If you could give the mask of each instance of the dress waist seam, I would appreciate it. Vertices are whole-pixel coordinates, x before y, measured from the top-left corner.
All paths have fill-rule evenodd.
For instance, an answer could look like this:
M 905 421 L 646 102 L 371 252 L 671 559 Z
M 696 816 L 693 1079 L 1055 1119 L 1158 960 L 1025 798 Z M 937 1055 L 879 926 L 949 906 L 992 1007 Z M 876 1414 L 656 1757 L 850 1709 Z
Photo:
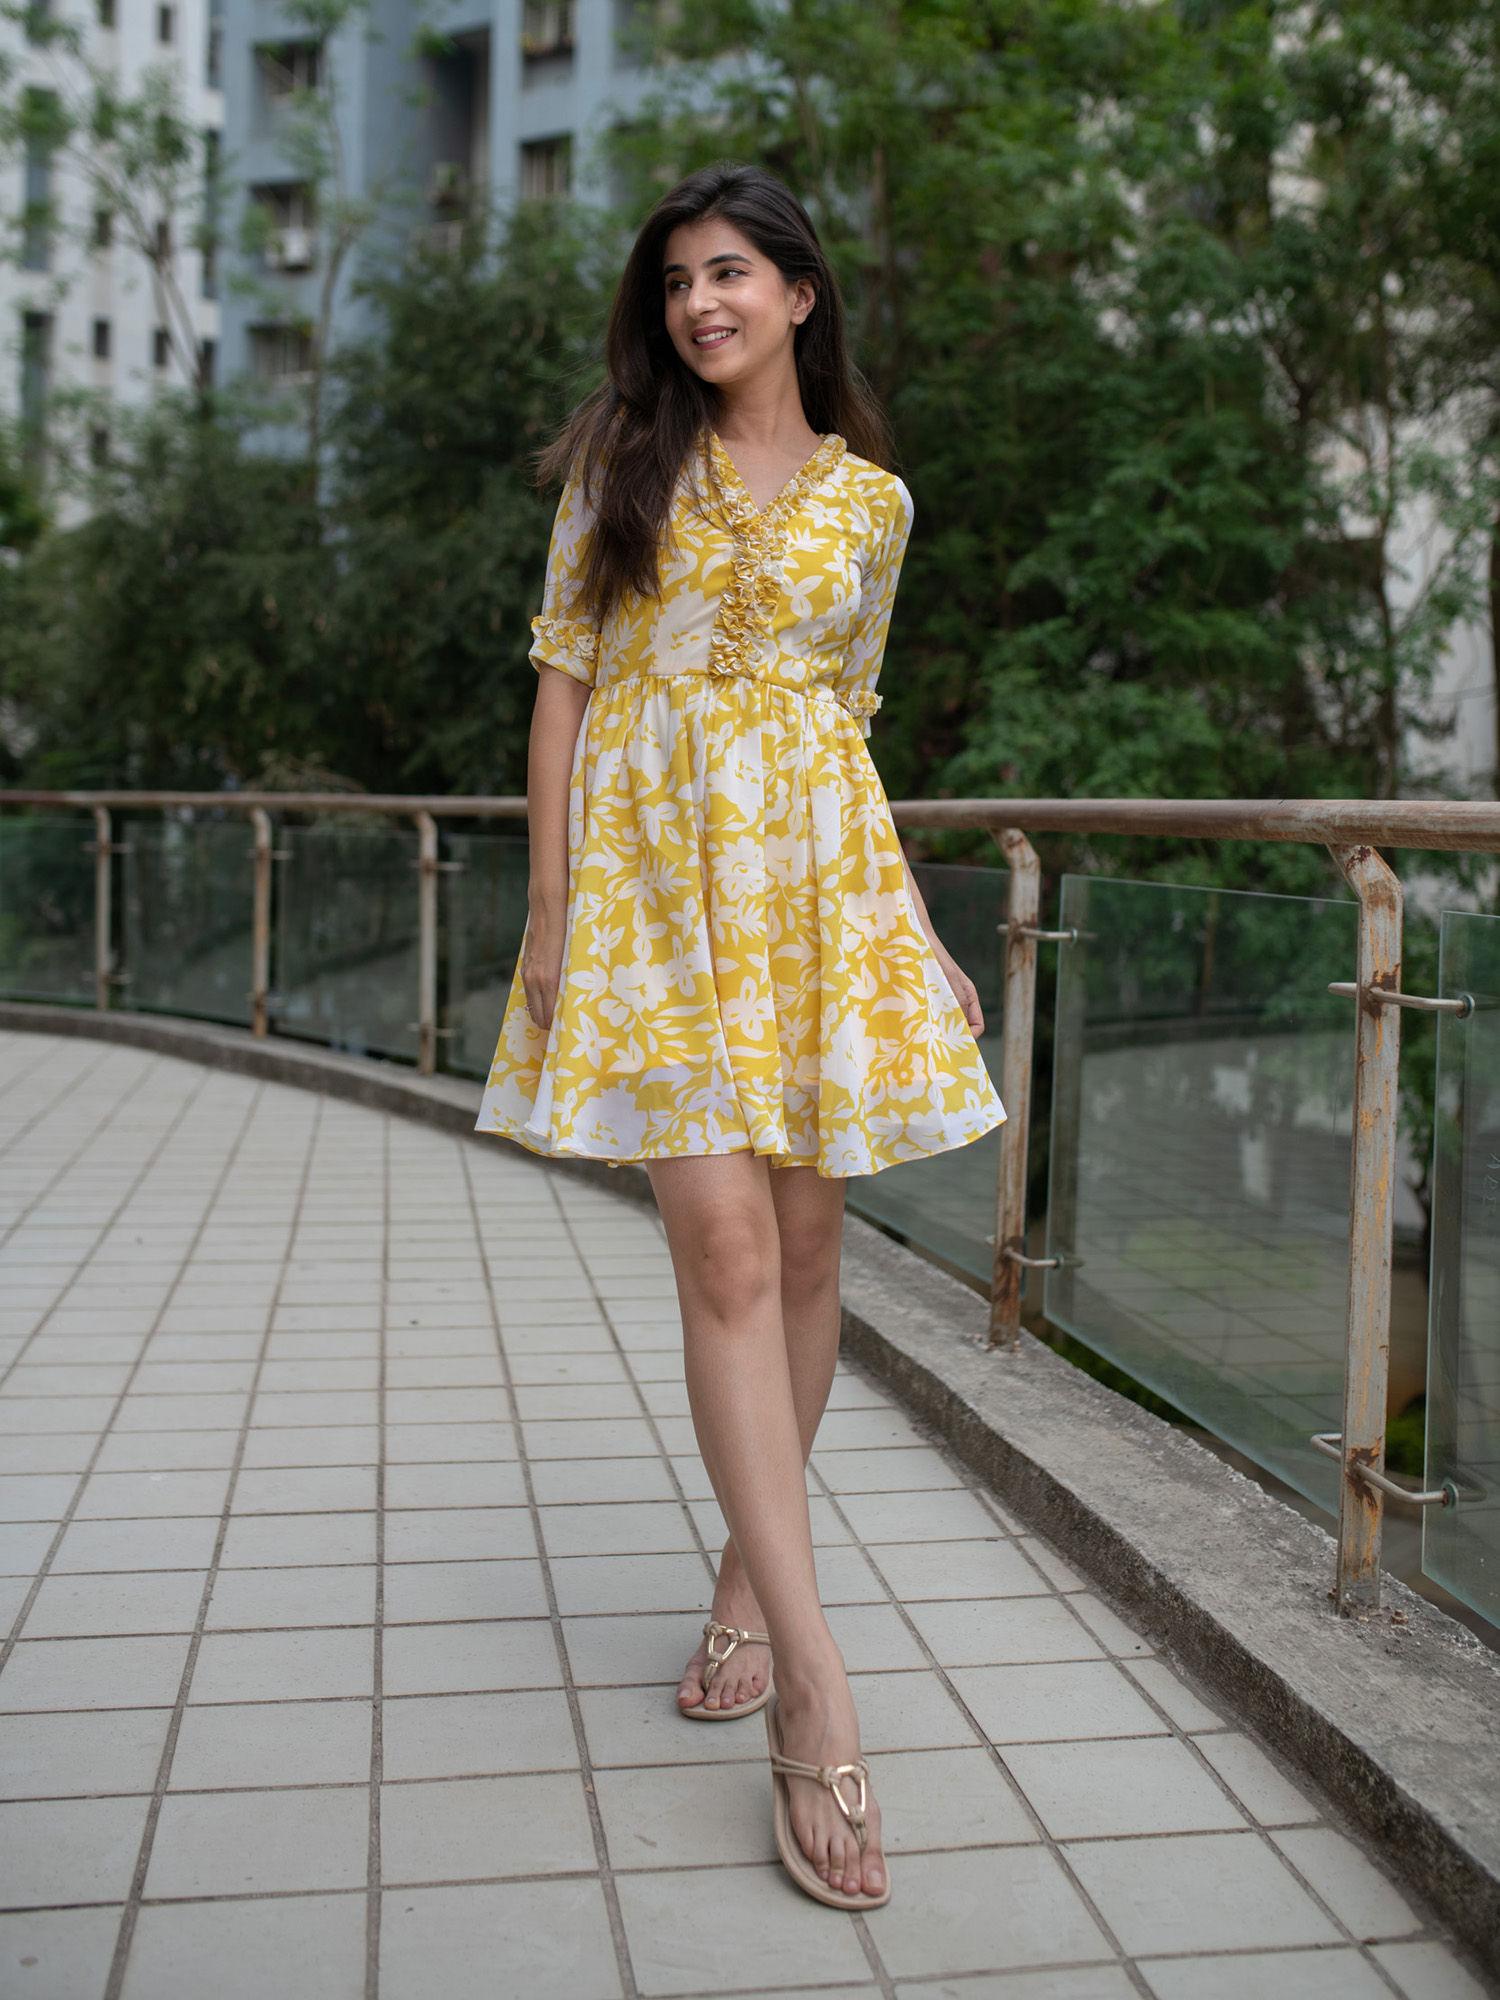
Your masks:
M 871 716 L 880 708 L 882 696 L 864 688 L 841 689 L 826 682 L 788 683 L 770 675 L 748 671 L 720 672 L 709 669 L 685 668 L 669 674 L 637 673 L 624 674 L 594 684 L 594 691 L 603 694 L 614 688 L 676 680 L 695 680 L 722 683 L 726 681 L 749 682 L 777 688 L 783 692 L 836 703 L 858 719 Z

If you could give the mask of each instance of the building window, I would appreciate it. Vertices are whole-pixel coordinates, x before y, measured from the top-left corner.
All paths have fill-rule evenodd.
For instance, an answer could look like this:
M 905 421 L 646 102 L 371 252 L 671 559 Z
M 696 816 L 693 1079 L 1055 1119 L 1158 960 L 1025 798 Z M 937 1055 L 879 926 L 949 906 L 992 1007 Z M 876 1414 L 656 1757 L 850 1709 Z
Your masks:
M 250 353 L 252 374 L 259 380 L 286 384 L 303 380 L 312 372 L 312 337 L 305 329 L 284 325 L 263 325 L 250 327 Z
M 89 445 L 90 462 L 97 467 L 102 467 L 110 463 L 110 434 L 107 426 L 97 425 L 90 428 Z
M 39 465 L 44 452 L 46 411 L 51 371 L 52 319 L 48 313 L 25 311 L 23 315 L 21 353 L 20 410 L 24 457 L 29 465 Z
M 298 93 L 316 90 L 320 85 L 321 68 L 319 44 L 309 41 L 290 41 L 256 46 L 255 56 L 260 104 L 264 112 L 273 116 L 291 102 Z
M 23 128 L 26 132 L 24 162 L 24 226 L 21 267 L 36 272 L 50 269 L 52 228 L 51 218 L 53 137 L 57 107 L 55 93 L 29 86 L 24 93 Z
M 170 218 L 159 218 L 155 225 L 153 236 L 155 260 L 160 264 L 169 264 L 173 256 L 173 242 Z
M 208 88 L 217 89 L 222 87 L 223 16 L 222 0 L 211 0 L 205 44 L 205 82 Z
M 97 13 L 98 25 L 103 29 L 113 29 L 116 24 L 115 0 L 97 0 Z
M 110 358 L 111 350 L 111 321 L 106 318 L 94 318 L 92 331 L 93 353 L 96 358 L 106 360 Z
M 291 273 L 310 270 L 315 262 L 316 241 L 313 188 L 305 182 L 259 183 L 250 189 L 251 199 L 263 216 L 265 268 Z
M 169 365 L 171 356 L 169 333 L 166 328 L 158 326 L 153 330 L 153 366 L 160 371 Z
M 220 137 L 217 131 L 207 128 L 204 132 L 204 189 L 200 287 L 202 297 L 211 299 L 218 297 L 217 276 L 217 257 L 220 220 Z
M 530 59 L 571 54 L 575 43 L 575 8 L 572 0 L 525 0 L 521 36 L 522 58 Z
M 521 147 L 521 194 L 526 200 L 565 197 L 572 191 L 572 135 L 564 135 L 523 143 Z
M 202 384 L 206 387 L 213 387 L 216 377 L 217 348 L 214 340 L 206 338 L 200 342 L 200 373 Z
M 157 10 L 157 40 L 164 45 L 173 44 L 175 33 L 175 6 L 168 4 L 161 4 Z
M 96 249 L 106 249 L 111 247 L 113 239 L 113 212 L 106 208 L 97 208 L 94 213 L 93 244 Z

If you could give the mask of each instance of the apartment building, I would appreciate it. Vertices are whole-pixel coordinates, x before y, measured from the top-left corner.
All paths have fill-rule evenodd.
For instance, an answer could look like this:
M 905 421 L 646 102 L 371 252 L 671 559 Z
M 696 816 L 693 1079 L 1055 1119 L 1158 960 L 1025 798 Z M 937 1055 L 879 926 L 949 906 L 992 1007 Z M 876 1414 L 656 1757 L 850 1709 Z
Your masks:
M 79 53 L 64 52 L 40 31 L 0 21 L 0 42 L 9 72 L 7 94 L 22 99 L 39 128 L 89 97 L 91 65 L 109 76 L 122 99 L 135 99 L 154 68 L 164 68 L 174 80 L 179 113 L 198 142 L 181 174 L 181 208 L 169 214 L 141 191 L 134 206 L 169 284 L 164 287 L 136 240 L 134 221 L 109 195 L 109 145 L 50 142 L 42 130 L 15 156 L 0 162 L 0 209 L 19 224 L 19 258 L 0 263 L 0 411 L 20 431 L 23 453 L 45 482 L 57 447 L 52 412 L 63 388 L 102 391 L 98 413 L 87 420 L 87 448 L 96 458 L 110 451 L 110 408 L 146 402 L 167 382 L 186 388 L 201 368 L 212 375 L 217 363 L 220 307 L 218 259 L 202 253 L 195 240 L 207 188 L 211 185 L 225 116 L 219 69 L 222 42 L 219 0 L 40 0 L 35 19 L 62 17 L 80 31 Z
M 308 90 L 324 90 L 337 135 L 336 168 L 321 175 L 324 196 L 370 203 L 373 221 L 337 276 L 330 320 L 331 341 L 363 331 L 351 287 L 360 257 L 402 232 L 453 225 L 473 192 L 501 211 L 523 197 L 607 198 L 609 190 L 595 158 L 594 141 L 611 120 L 631 115 L 649 81 L 631 55 L 630 26 L 658 0 L 437 0 L 419 10 L 410 0 L 375 0 L 323 46 L 275 0 L 226 0 L 224 73 L 227 114 L 225 144 L 239 213 L 228 218 L 230 243 L 239 243 L 248 210 L 254 249 L 226 251 L 246 291 L 224 299 L 221 360 L 226 374 L 290 386 L 309 364 L 307 325 L 316 323 L 329 277 L 329 241 L 316 210 L 320 189 L 299 163 L 294 133 L 307 119 Z

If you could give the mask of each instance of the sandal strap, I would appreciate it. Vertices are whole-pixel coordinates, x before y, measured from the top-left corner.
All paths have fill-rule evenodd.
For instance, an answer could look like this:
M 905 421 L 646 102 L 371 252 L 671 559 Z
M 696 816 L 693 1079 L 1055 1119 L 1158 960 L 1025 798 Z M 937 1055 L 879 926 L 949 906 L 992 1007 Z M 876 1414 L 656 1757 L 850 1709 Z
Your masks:
M 706 1691 L 719 1668 L 725 1663 L 741 1643 L 770 1643 L 769 1635 L 710 1619 L 705 1624 L 703 1629 L 708 1642 L 707 1651 L 708 1663 L 701 1681 Z M 729 1642 L 720 1650 L 716 1650 L 716 1641 L 722 1637 Z
M 824 1783 L 855 1832 L 860 1850 L 865 1848 L 868 1836 L 866 1819 L 868 1767 L 863 1758 L 837 1765 L 816 1765 L 788 1757 L 773 1751 L 770 1756 L 771 1768 L 784 1774 L 804 1776 Z M 852 1807 L 841 1790 L 840 1780 L 848 1775 L 854 1777 L 858 1785 L 858 1801 Z

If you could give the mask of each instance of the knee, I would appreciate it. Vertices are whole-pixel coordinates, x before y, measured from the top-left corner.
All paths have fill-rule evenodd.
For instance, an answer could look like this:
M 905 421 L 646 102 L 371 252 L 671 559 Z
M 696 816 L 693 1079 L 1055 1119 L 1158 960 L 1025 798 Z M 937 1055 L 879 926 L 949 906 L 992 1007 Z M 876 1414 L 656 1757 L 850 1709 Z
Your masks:
M 741 1320 L 748 1310 L 776 1293 L 780 1281 L 779 1254 L 774 1234 L 757 1227 L 748 1217 L 730 1215 L 705 1221 L 694 1233 L 684 1277 L 700 1314 L 715 1324 L 731 1325 Z
M 841 1232 L 818 1228 L 802 1230 L 782 1228 L 780 1243 L 780 1283 L 785 1297 L 801 1299 L 837 1285 L 840 1271 Z

